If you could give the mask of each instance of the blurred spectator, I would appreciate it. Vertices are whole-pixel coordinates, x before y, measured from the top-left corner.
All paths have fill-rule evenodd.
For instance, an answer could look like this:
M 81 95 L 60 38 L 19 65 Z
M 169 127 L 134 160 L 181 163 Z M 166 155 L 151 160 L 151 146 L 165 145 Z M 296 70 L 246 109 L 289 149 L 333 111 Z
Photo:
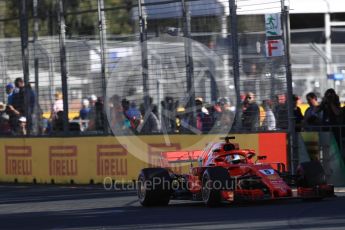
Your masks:
M 203 113 L 201 109 L 202 107 L 202 101 L 198 99 L 196 101 L 195 99 L 196 113 L 197 111 L 196 124 L 196 128 L 201 131 L 202 131 L 202 121 Z
M 200 131 L 202 131 L 208 128 L 207 126 L 208 126 L 207 122 L 209 122 L 209 111 L 204 107 L 203 103 L 203 99 L 199 97 L 195 99 L 196 113 L 196 128 Z
M 16 89 L 13 91 L 10 101 L 11 99 L 11 104 L 7 105 L 7 107 L 6 112 L 9 114 L 10 118 L 10 123 L 12 128 L 15 133 L 19 133 L 19 119 L 21 116 L 25 116 L 25 103 L 24 82 L 22 78 L 16 78 L 15 81 L 15 85 Z
M 57 113 L 64 110 L 63 101 L 63 97 L 61 92 L 57 92 L 55 95 L 55 101 L 52 107 L 51 114 L 51 119 L 53 120 L 57 119 Z
M 130 102 L 126 100 L 125 102 L 123 99 L 122 106 L 123 104 L 124 114 L 127 120 L 126 122 L 129 122 L 129 128 L 134 132 L 136 132 L 139 125 L 140 125 L 141 121 L 145 114 L 145 111 L 139 111 L 135 102 Z M 141 113 L 142 112 L 144 113 Z
M 95 103 L 93 107 L 92 106 L 90 110 L 89 121 L 89 127 L 87 127 L 91 130 L 101 131 L 104 130 L 104 115 L 103 104 L 103 100 L 100 96 Z M 91 100 L 90 103 L 93 103 Z
M 90 103 L 89 100 L 85 99 L 83 99 L 82 102 L 82 107 L 80 111 L 79 112 L 79 118 L 83 120 L 89 119 L 90 107 L 89 108 Z
M 210 106 L 212 105 L 205 107 L 207 111 L 207 113 L 204 113 L 204 115 L 202 119 L 202 132 L 206 133 L 211 131 L 213 128 L 219 112 L 215 106 Z
M 17 78 L 15 81 L 16 90 L 13 92 L 11 100 L 12 100 L 12 102 L 10 108 L 15 114 L 24 116 L 25 114 L 25 101 L 24 86 L 25 88 L 24 82 L 22 78 Z
M 247 131 L 255 131 L 258 129 L 259 125 L 259 111 L 260 113 L 259 107 L 255 101 L 255 96 L 252 92 L 248 92 L 250 93 L 247 93 L 243 103 L 242 123 L 242 128 Z
M 144 96 L 143 100 L 143 104 L 142 102 L 139 107 L 139 111 L 145 111 L 145 98 L 147 98 L 149 107 L 151 108 L 151 105 L 153 105 L 153 98 L 149 96 Z M 143 113 L 142 115 L 144 115 Z
M 145 134 L 154 133 L 159 133 L 161 130 L 160 122 L 156 115 L 151 111 L 144 121 L 139 125 L 142 126 L 141 131 L 141 133 Z
M 16 87 L 13 91 L 12 95 L 10 99 L 11 103 L 10 103 L 14 108 L 15 109 L 20 112 L 21 115 L 25 115 L 25 112 L 26 108 L 25 103 L 28 103 L 28 107 L 29 111 L 28 110 L 28 115 L 31 115 L 34 110 L 35 102 L 35 94 L 32 89 L 30 84 L 26 87 L 25 88 L 24 80 L 21 78 L 16 78 L 15 81 L 15 87 Z M 28 94 L 25 93 L 26 90 L 29 90 Z
M 322 124 L 325 125 L 339 125 L 341 122 L 341 111 L 339 97 L 334 90 L 333 88 L 326 90 L 324 96 L 320 105 L 320 109 L 323 113 L 322 120 Z
M 138 125 L 138 130 L 140 130 L 140 132 L 145 134 L 150 133 L 157 133 L 161 131 L 161 124 L 159 118 L 158 120 L 157 112 L 158 114 L 157 106 L 153 104 L 153 98 L 151 97 L 146 97 L 149 103 L 149 107 L 147 108 L 146 109 L 144 103 L 140 105 L 140 112 L 143 119 L 143 120 L 139 126 Z M 144 100 L 145 102 L 145 97 Z
M 128 127 L 126 128 L 130 129 L 132 128 L 131 125 L 130 119 L 131 118 L 127 117 L 127 112 L 130 106 L 130 102 L 125 98 L 121 100 L 121 105 L 124 118 L 124 123 L 125 127 Z
M 38 125 L 39 133 L 41 135 L 46 135 L 51 134 L 52 129 L 51 124 L 49 120 L 50 119 L 45 118 L 43 115 L 43 111 L 40 110 L 39 114 L 40 116 L 39 122 L 40 121 Z
M 218 105 L 220 106 L 220 111 L 219 124 L 220 130 L 227 132 L 228 132 L 231 130 L 233 122 L 234 122 L 234 111 L 235 111 L 234 107 L 231 107 L 230 103 L 227 98 L 222 98 L 218 101 Z
M 54 132 L 62 132 L 64 129 L 63 112 L 64 111 L 58 111 L 56 114 L 56 115 L 53 121 L 52 120 L 52 124 L 53 128 L 52 126 Z
M 0 102 L 0 135 L 11 135 L 12 133 L 11 125 L 10 124 L 10 118 L 8 114 L 6 112 L 6 105 L 4 103 Z
M 19 127 L 16 133 L 18 135 L 22 136 L 26 136 L 27 134 L 27 121 L 26 117 L 22 116 L 18 119 L 19 124 L 18 125 Z
M 141 113 L 143 121 L 139 124 L 138 129 L 141 133 L 146 134 L 153 133 L 157 133 L 161 132 L 161 124 L 157 116 L 156 117 L 157 109 L 157 108 L 154 104 L 153 106 L 153 101 L 151 97 L 149 100 L 149 107 L 147 111 L 145 111 L 145 106 L 140 106 Z
M 162 130 L 165 132 L 169 132 L 167 133 L 173 132 L 177 129 L 175 120 L 174 119 L 177 115 L 176 116 L 176 111 L 178 107 L 179 102 L 178 100 L 174 101 L 175 100 L 171 97 L 165 97 L 165 98 L 161 103 L 162 112 L 161 117 Z M 156 115 L 157 117 L 159 116 L 157 115 Z
M 81 128 L 80 124 L 78 123 L 80 122 L 76 122 L 73 121 L 69 122 L 69 131 L 72 132 L 72 133 L 77 135 L 80 134 Z
M 332 126 L 330 127 L 325 127 L 324 130 L 327 131 L 332 131 L 333 134 L 338 144 L 338 146 L 340 146 L 341 140 L 340 129 L 339 125 L 340 125 L 342 121 L 341 114 L 341 110 L 339 97 L 334 90 L 335 89 L 329 88 L 331 89 L 327 89 L 325 93 L 321 103 L 319 107 L 323 114 L 322 119 L 322 125 L 325 126 Z
M 127 127 L 126 128 L 125 121 L 126 120 L 125 118 L 122 105 L 121 104 L 120 97 L 117 95 L 113 95 L 110 100 L 110 105 L 109 103 L 110 111 L 110 118 L 111 116 L 110 126 L 114 133 L 114 134 L 118 134 L 123 133 L 128 127 L 129 129 L 129 123 Z
M 6 86 L 7 102 L 7 104 L 12 104 L 12 97 L 14 90 L 15 87 L 14 86 L 12 83 L 8 83 Z
M 96 130 L 96 108 L 97 96 L 93 94 L 92 95 L 88 97 L 89 105 L 88 104 L 89 110 L 88 115 L 89 117 L 88 130 Z
M 295 122 L 295 128 L 296 132 L 300 132 L 302 129 L 302 123 L 304 118 L 300 108 L 298 105 L 298 101 L 301 99 L 298 96 L 294 95 L 293 96 L 293 110 Z
M 225 110 L 232 111 L 230 112 L 235 113 L 236 109 L 236 108 L 237 107 L 232 104 L 230 99 L 225 98 L 221 98 L 219 101 L 220 105 L 223 106 L 224 106 Z
M 95 105 L 95 114 L 90 114 L 92 115 L 91 120 L 92 118 L 95 122 L 95 130 L 99 131 L 103 131 L 104 129 L 105 122 L 104 105 L 103 99 L 102 97 L 98 97 L 96 102 Z
M 185 114 L 186 111 L 184 107 L 178 107 L 176 110 L 176 132 L 181 133 L 188 133 L 190 132 L 189 125 L 189 116 L 186 112 Z
M 213 115 L 214 121 L 217 122 L 216 126 L 219 126 L 219 121 L 221 116 L 222 110 L 221 106 L 219 102 L 216 102 L 214 106 L 213 107 L 213 112 L 214 110 Z
M 278 95 L 275 97 L 275 101 L 273 107 L 273 112 L 275 116 L 276 122 L 276 128 L 282 130 L 287 130 L 288 128 L 288 107 L 286 97 L 286 95 L 282 94 L 283 95 Z
M 97 100 L 97 96 L 93 94 L 92 95 L 88 97 L 89 102 L 90 114 L 95 114 L 96 109 L 95 107 Z
M 135 102 L 131 102 L 129 108 L 125 111 L 126 117 L 130 120 L 136 119 L 140 119 L 141 118 L 141 114 L 138 108 L 137 107 Z
M 201 111 L 206 114 L 210 114 L 209 113 L 208 109 L 205 107 L 204 101 L 203 103 L 203 98 L 202 97 L 198 97 L 197 96 L 196 101 L 200 101 L 201 103 Z
M 81 131 L 84 131 L 88 129 L 89 124 L 90 110 L 89 105 L 90 103 L 88 99 L 83 99 L 82 102 L 82 107 L 79 112 L 79 118 L 78 116 L 79 122 L 79 126 L 80 124 Z
M 123 111 L 123 112 L 125 115 L 130 106 L 130 102 L 125 98 L 121 100 L 121 104 Z
M 2 102 L 0 102 L 0 116 L 3 112 L 4 114 L 6 109 L 6 104 L 5 104 Z
M 156 105 L 152 105 L 152 112 L 156 115 L 157 119 L 159 114 L 158 110 L 158 106 Z
M 319 108 L 319 104 L 317 100 L 317 95 L 313 92 L 311 92 L 306 95 L 306 99 L 309 106 L 305 112 L 304 117 L 303 124 L 304 130 L 309 131 L 318 131 L 317 126 L 320 126 L 322 123 L 322 112 Z
M 265 112 L 265 117 L 262 124 L 262 129 L 266 131 L 271 131 L 276 129 L 276 120 L 274 114 L 272 110 L 272 102 L 269 100 L 264 100 L 262 104 L 263 107 Z
M 91 110 L 95 105 L 97 101 L 97 96 L 93 94 L 93 96 L 92 94 L 89 98 L 90 106 Z

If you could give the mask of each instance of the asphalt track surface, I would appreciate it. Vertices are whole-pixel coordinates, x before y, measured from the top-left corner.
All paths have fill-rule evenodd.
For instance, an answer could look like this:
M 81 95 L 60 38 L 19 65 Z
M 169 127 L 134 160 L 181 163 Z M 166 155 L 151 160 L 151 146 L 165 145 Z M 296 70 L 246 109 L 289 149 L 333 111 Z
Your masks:
M 207 208 L 201 202 L 181 201 L 171 201 L 170 205 L 166 207 L 144 208 L 140 206 L 133 191 L 107 191 L 101 186 L 16 185 L 0 185 L 0 229 L 164 229 L 278 229 L 345 229 L 345 201 L 344 190 L 337 193 L 338 197 L 316 202 L 305 202 L 298 200 L 290 200 L 244 204 L 225 205 L 215 208 Z

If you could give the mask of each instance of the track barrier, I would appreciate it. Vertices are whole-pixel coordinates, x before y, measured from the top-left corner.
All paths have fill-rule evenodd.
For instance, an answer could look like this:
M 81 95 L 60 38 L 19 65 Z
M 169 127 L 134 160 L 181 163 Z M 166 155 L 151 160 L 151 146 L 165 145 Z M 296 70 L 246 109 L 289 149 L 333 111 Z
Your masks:
M 126 182 L 131 182 L 136 179 L 140 170 L 145 167 L 153 167 L 161 165 L 161 151 L 190 150 L 202 150 L 209 142 L 218 141 L 221 135 L 170 135 L 168 144 L 162 135 L 156 136 L 87 137 L 67 138 L 6 138 L 0 139 L 0 149 L 4 152 L 0 156 L 0 182 L 37 183 L 59 183 L 63 184 L 74 183 L 78 184 L 103 183 L 105 178 L 110 177 L 115 181 Z M 265 133 L 263 134 L 237 134 L 234 142 L 239 144 L 240 148 L 255 150 L 259 154 L 267 156 L 267 162 L 278 161 L 287 163 L 286 133 Z M 170 165 L 174 170 L 180 173 L 189 173 L 190 163 L 184 161 L 180 163 L 178 161 Z M 191 164 L 195 165 L 198 163 L 194 160 Z

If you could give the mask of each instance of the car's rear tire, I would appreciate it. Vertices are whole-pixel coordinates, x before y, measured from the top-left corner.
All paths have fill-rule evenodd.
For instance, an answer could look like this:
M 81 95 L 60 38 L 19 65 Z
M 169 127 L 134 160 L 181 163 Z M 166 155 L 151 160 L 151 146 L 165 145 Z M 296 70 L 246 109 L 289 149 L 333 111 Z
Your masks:
M 318 161 L 311 161 L 309 162 L 304 162 L 299 165 L 297 169 L 296 178 L 296 183 L 297 187 L 301 188 L 310 189 L 315 189 L 315 194 L 311 196 L 307 195 L 307 196 L 302 195 L 302 200 L 305 201 L 319 201 L 321 200 L 325 197 L 317 191 L 319 185 L 323 185 L 326 184 L 326 178 L 324 170 L 322 164 Z
M 138 181 L 137 194 L 141 205 L 146 206 L 164 206 L 169 204 L 171 193 L 171 186 L 170 188 L 171 179 L 169 173 L 166 169 L 162 168 L 144 168 L 140 173 L 138 177 Z
M 221 204 L 222 199 L 221 194 L 221 190 L 225 188 L 228 184 L 230 178 L 228 170 L 222 167 L 210 167 L 212 168 L 207 168 L 204 173 L 202 179 L 202 199 L 207 206 L 217 206 Z
M 304 162 L 299 165 L 297 171 L 297 182 L 296 180 L 297 187 L 302 187 L 309 188 L 314 187 L 320 185 L 326 184 L 326 178 L 325 173 L 323 167 L 319 161 L 312 161 L 308 162 Z

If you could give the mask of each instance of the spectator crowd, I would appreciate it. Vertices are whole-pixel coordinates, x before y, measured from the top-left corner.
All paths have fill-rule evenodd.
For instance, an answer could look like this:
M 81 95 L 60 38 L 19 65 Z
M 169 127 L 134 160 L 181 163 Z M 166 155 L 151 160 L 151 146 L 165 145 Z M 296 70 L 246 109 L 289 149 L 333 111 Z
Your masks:
M 234 117 L 235 108 L 229 104 L 229 100 L 225 98 L 221 98 L 213 105 L 205 104 L 202 97 L 197 97 L 194 102 L 194 109 L 188 109 L 180 105 L 179 101 L 175 100 L 171 97 L 165 97 L 160 106 L 161 110 L 160 112 L 158 106 L 153 103 L 153 99 L 150 97 L 147 98 L 148 104 L 145 109 L 145 104 L 143 103 L 137 106 L 135 102 L 131 102 L 126 99 L 122 99 L 117 95 L 113 95 L 110 101 L 110 126 L 115 134 L 120 134 L 141 133 L 145 134 L 156 133 L 201 133 L 214 131 L 225 132 L 230 131 Z
M 144 98 L 145 103 L 138 104 L 135 100 L 130 101 L 117 95 L 110 97 L 108 101 L 107 111 L 105 110 L 103 98 L 92 95 L 81 100 L 79 115 L 68 121 L 68 131 L 73 132 L 95 132 L 104 133 L 109 126 L 115 135 L 170 133 L 225 133 L 231 131 L 239 131 L 250 132 L 284 130 L 288 130 L 288 110 L 287 99 L 285 95 L 278 95 L 272 100 L 264 100 L 259 105 L 253 92 L 249 92 L 244 95 L 240 108 L 238 121 L 235 115 L 236 109 L 228 98 L 219 98 L 217 102 L 212 104 L 206 102 L 200 97 L 195 98 L 193 105 L 194 109 L 187 108 L 171 97 L 165 97 L 159 106 L 153 103 L 153 99 L 149 97 Z M 17 78 L 14 82 L 6 85 L 7 102 L 0 102 L 0 136 L 15 135 L 27 135 L 31 133 L 42 135 L 58 134 L 64 131 L 64 108 L 63 97 L 60 92 L 56 92 L 54 102 L 51 107 L 50 116 L 45 116 L 36 103 L 36 96 L 30 85 L 26 86 L 22 78 Z M 306 100 L 309 106 L 303 114 L 299 106 L 301 98 L 293 95 L 292 101 L 294 102 L 293 115 L 295 122 L 295 128 L 297 132 L 304 131 L 320 131 L 329 130 L 338 135 L 341 131 L 340 127 L 345 121 L 345 107 L 341 106 L 339 97 L 333 89 L 328 89 L 320 102 L 315 93 L 311 92 L 306 95 Z M 105 112 L 109 114 L 109 122 L 105 117 Z
M 308 106 L 303 115 L 301 108 L 299 107 L 302 99 L 298 96 L 294 95 L 292 96 L 293 108 L 293 116 L 296 132 L 307 131 L 333 131 L 340 128 L 345 122 L 345 106 L 341 107 L 340 99 L 333 88 L 326 90 L 320 102 L 315 92 L 311 92 L 306 95 L 306 101 Z M 288 129 L 288 108 L 287 99 L 285 95 L 276 96 L 275 100 L 264 100 L 261 105 L 263 111 L 260 111 L 260 105 L 256 102 L 254 93 L 247 93 L 242 104 L 242 112 L 241 121 L 243 130 L 249 131 L 272 130 L 284 130 Z
M 64 131 L 64 121 L 63 116 L 64 114 L 63 95 L 58 91 L 55 95 L 55 100 L 51 107 L 51 109 L 49 117 L 45 116 L 39 105 L 36 104 L 36 97 L 35 93 L 32 89 L 30 83 L 26 86 L 22 78 L 16 78 L 14 83 L 8 83 L 5 88 L 7 96 L 7 103 L 0 102 L 0 136 L 25 136 L 29 134 L 40 135 L 46 135 L 59 134 Z M 80 133 L 82 131 L 104 131 L 104 124 L 103 99 L 92 94 L 89 98 L 83 99 L 79 115 L 68 122 L 68 131 Z

